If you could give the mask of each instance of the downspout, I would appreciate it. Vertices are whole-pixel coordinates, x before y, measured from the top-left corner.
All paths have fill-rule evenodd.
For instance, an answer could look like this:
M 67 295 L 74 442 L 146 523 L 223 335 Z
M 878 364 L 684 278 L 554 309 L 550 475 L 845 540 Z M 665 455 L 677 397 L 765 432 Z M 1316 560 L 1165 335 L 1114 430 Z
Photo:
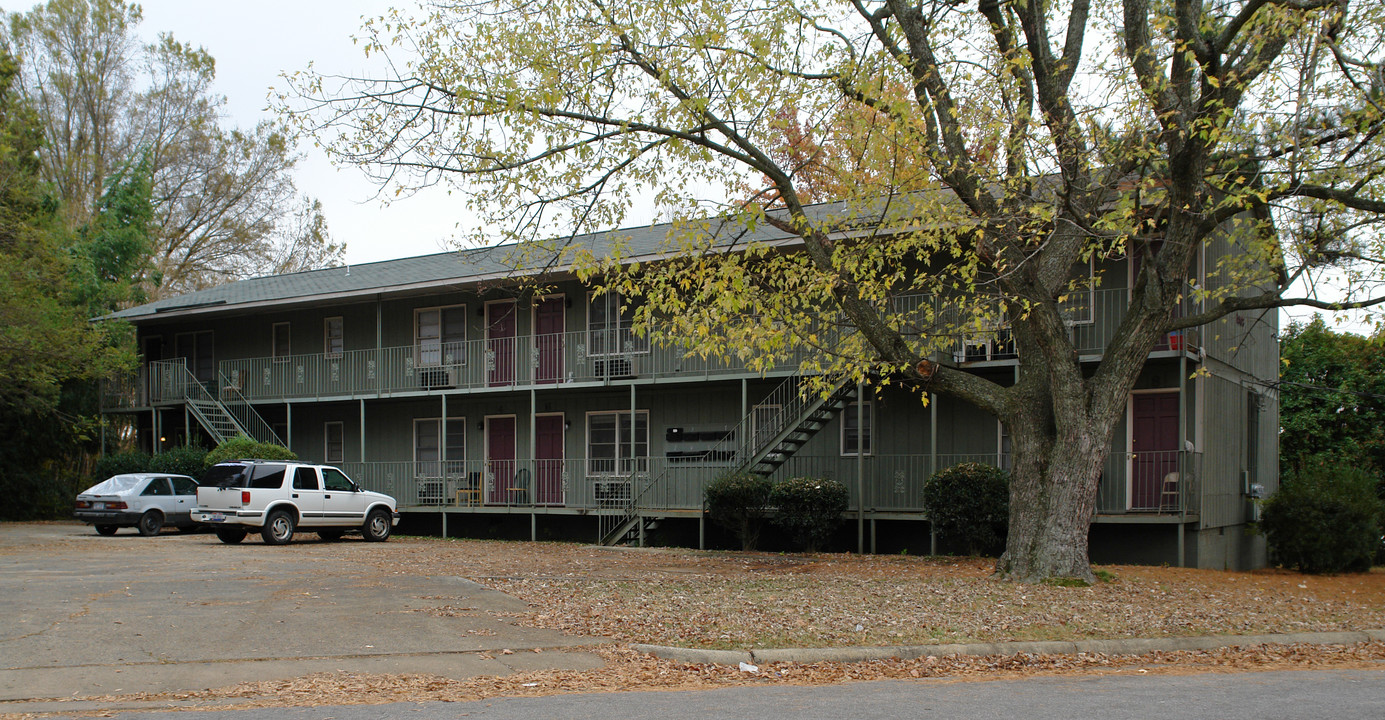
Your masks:
M 1177 525 L 1177 540 L 1178 568 L 1186 567 L 1185 533 L 1186 529 L 1186 483 L 1190 476 L 1187 465 L 1193 460 L 1186 452 L 1187 395 L 1187 354 L 1185 349 L 1180 351 L 1179 362 L 1179 413 L 1178 440 L 1179 456 L 1184 459 L 1179 464 L 1179 521 Z
M 632 508 L 636 516 L 639 533 L 638 547 L 644 547 L 644 522 L 639 513 L 639 509 L 635 504 L 638 494 L 635 481 L 638 476 L 638 464 L 634 455 L 636 444 L 637 411 L 636 407 L 636 386 L 632 380 L 629 385 L 630 405 L 630 447 L 632 464 L 630 488 Z M 619 436 L 617 432 L 617 447 L 619 443 Z
M 537 535 L 536 492 L 538 488 L 539 467 L 537 463 L 536 422 L 537 409 L 535 388 L 531 385 L 529 393 L 530 405 L 529 444 L 529 459 L 530 475 L 529 488 L 526 493 L 530 508 L 530 518 L 531 542 L 537 542 Z

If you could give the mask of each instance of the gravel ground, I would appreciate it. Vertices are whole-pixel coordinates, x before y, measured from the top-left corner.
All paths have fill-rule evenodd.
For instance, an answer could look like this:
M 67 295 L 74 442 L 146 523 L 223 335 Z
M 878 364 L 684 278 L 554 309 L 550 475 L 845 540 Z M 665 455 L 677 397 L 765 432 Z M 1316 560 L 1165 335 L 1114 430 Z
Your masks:
M 1040 675 L 1218 672 L 1335 667 L 1385 668 L 1385 642 L 1344 646 L 1259 646 L 1203 652 L 1170 652 L 1131 656 L 1096 654 L 926 658 L 863 663 L 763 664 L 752 672 L 737 667 L 676 663 L 632 651 L 629 642 L 716 648 L 818 647 L 978 641 L 1183 636 L 1385 628 L 1385 572 L 1326 577 L 1271 570 L 1241 573 L 1135 566 L 1101 566 L 1113 579 L 1089 588 L 1017 585 L 990 579 L 990 561 L 979 559 L 819 555 L 769 555 L 666 549 L 611 549 L 572 544 L 500 542 L 396 537 L 371 554 L 382 571 L 465 577 L 527 601 L 531 609 L 513 615 L 518 623 L 611 640 L 597 650 L 608 660 L 606 668 L 586 672 L 551 671 L 457 681 L 433 676 L 324 673 L 281 682 L 249 683 L 194 693 L 88 698 L 96 701 L 166 701 L 186 709 L 466 700 L 573 692 L 694 689 L 751 684 L 815 685 L 864 680 L 924 678 L 988 679 Z M 434 613 L 456 612 L 458 604 L 440 597 Z M 317 553 L 348 547 L 322 545 Z

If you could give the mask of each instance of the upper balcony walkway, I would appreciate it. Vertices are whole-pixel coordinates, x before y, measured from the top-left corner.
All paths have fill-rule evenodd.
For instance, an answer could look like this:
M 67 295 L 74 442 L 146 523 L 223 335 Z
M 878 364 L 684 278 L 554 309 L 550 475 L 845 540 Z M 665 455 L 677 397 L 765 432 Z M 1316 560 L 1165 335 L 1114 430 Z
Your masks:
M 754 371 L 747 355 L 711 359 L 636 337 L 629 329 L 576 331 L 559 334 L 482 339 L 451 343 L 432 343 L 323 353 L 221 360 L 216 378 L 202 378 L 202 383 L 251 402 L 372 398 L 406 396 L 460 390 L 479 392 L 572 388 L 634 383 L 647 384 L 794 374 L 809 351 L 783 359 L 777 372 Z M 1018 356 L 1002 313 L 990 313 L 991 320 L 963 325 L 969 329 L 957 333 L 960 304 L 927 296 L 911 296 L 896 300 L 896 309 L 906 318 L 912 315 L 934 325 L 947 324 L 950 343 L 939 359 L 963 365 L 1012 364 Z M 1129 306 L 1126 289 L 1079 292 L 1065 299 L 1062 307 L 1076 351 L 1085 360 L 1098 360 Z M 117 411 L 183 401 L 183 395 L 163 376 L 175 372 L 152 362 L 141 375 L 107 383 L 102 396 L 102 410 Z M 1200 344 L 1196 331 L 1170 334 L 1154 352 L 1182 352 Z M 927 325 L 907 330 L 929 335 Z

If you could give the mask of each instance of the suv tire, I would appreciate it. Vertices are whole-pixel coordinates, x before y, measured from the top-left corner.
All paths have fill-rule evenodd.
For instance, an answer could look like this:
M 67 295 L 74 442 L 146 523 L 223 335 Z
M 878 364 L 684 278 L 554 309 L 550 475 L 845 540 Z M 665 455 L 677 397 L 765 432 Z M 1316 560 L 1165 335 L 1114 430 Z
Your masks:
M 228 544 L 237 544 L 244 540 L 247 535 L 246 529 L 235 527 L 219 527 L 215 529 L 215 534 L 221 542 Z
M 261 535 L 265 544 L 272 545 L 284 545 L 292 542 L 295 530 L 295 523 L 292 514 L 285 510 L 276 510 L 269 513 L 261 530 Z
M 372 542 L 382 542 L 388 539 L 391 533 L 392 526 L 390 512 L 377 508 L 368 513 L 362 528 L 362 533 L 365 540 Z

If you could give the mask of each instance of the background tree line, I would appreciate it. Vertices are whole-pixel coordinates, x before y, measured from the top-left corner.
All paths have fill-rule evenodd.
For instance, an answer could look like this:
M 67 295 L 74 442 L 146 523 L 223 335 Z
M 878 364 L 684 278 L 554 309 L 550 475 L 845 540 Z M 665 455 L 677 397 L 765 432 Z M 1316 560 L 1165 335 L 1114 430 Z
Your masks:
M 25 12 L 8 13 L 0 37 L 0 439 L 0 488 L 10 500 L 5 517 L 64 515 L 73 494 L 85 486 L 100 439 L 98 379 L 135 368 L 134 336 L 126 325 L 92 320 L 136 303 L 258 275 L 296 271 L 339 264 L 344 248 L 330 240 L 319 203 L 296 188 L 291 177 L 298 155 L 281 127 L 268 121 L 249 129 L 230 126 L 225 117 L 225 99 L 214 92 L 215 60 L 205 51 L 162 33 L 154 43 L 144 43 L 136 33 L 142 18 L 140 6 L 117 0 L 54 0 Z M 118 443 L 123 436 L 115 430 L 106 437 Z

